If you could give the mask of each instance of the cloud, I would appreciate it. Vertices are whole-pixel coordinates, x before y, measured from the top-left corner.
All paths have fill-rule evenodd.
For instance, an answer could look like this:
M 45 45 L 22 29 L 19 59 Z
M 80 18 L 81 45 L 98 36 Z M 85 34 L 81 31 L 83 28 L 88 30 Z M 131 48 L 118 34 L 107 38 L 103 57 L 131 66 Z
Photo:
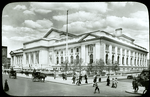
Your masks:
M 39 29 L 47 29 L 51 27 L 52 25 L 53 27 L 53 23 L 51 21 L 44 18 L 43 20 L 35 20 L 37 21 L 29 20 L 25 20 L 23 23 L 23 25 L 30 28 L 33 28 L 36 29 L 34 28 Z
M 36 22 L 41 25 L 44 27 L 42 28 L 49 28 L 54 25 L 53 24 L 50 20 L 44 18 L 43 20 L 37 20 Z
M 107 3 L 103 2 L 99 2 L 93 3 L 95 2 L 83 3 L 45 3 L 41 2 L 43 3 L 36 2 L 32 2 L 31 4 L 30 2 L 31 10 L 34 10 L 36 12 L 43 13 L 47 13 L 52 11 L 53 10 L 58 10 L 56 11 L 61 10 L 62 12 L 62 10 L 64 11 L 69 9 L 70 10 L 78 10 L 76 11 L 80 10 L 90 12 L 92 12 L 99 13 L 97 12 L 104 13 L 107 11 Z M 93 7 L 90 7 L 91 6 Z
M 146 22 L 150 21 L 147 19 L 149 19 L 148 16 L 148 12 L 146 11 L 138 11 L 133 13 L 132 13 L 129 15 L 133 18 L 136 18 L 144 21 Z
M 76 12 L 68 15 L 69 18 L 68 19 L 69 22 L 82 21 L 94 21 L 99 19 L 102 17 L 98 14 L 93 13 L 82 11 L 78 11 L 80 12 Z M 58 16 L 53 16 L 53 19 L 58 20 L 56 21 L 61 21 L 66 22 L 66 17 L 68 16 L 64 15 L 56 15 Z
M 127 3 L 128 2 L 110 2 L 112 6 L 113 5 L 115 7 L 119 7 L 117 8 L 121 7 L 125 7 Z
M 108 26 L 116 28 L 121 27 L 129 29 L 139 30 L 148 29 L 148 23 L 136 18 L 131 18 L 123 17 L 111 16 L 107 16 L 106 19 L 106 23 Z
M 43 27 L 39 24 L 31 20 L 25 20 L 23 24 L 25 26 L 32 28 L 38 28 L 36 29 L 41 28 Z
M 24 10 L 28 8 L 24 5 L 17 5 L 12 9 L 17 10 Z
M 29 10 L 26 10 L 22 12 L 26 15 L 35 15 L 35 13 L 34 12 Z

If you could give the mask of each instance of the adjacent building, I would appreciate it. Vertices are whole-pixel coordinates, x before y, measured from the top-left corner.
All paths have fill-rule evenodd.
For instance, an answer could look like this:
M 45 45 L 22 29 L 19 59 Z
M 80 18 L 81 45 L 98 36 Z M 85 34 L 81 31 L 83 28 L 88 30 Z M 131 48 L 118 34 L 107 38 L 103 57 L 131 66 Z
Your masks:
M 26 42 L 23 43 L 23 48 L 15 50 L 10 52 L 11 58 L 11 65 L 13 66 L 26 68 L 27 67 L 35 67 L 33 68 L 41 67 L 41 68 L 46 66 L 47 67 L 51 66 L 52 68 L 56 68 L 59 70 L 61 65 L 65 60 L 68 55 L 68 60 L 70 64 L 73 64 L 73 59 L 79 60 L 81 57 L 83 61 L 82 65 L 85 69 L 87 67 L 89 63 L 91 64 L 97 60 L 102 59 L 104 60 L 106 67 L 107 65 L 108 60 L 111 60 L 111 63 L 118 62 L 121 71 L 135 69 L 141 70 L 145 68 L 147 68 L 147 49 L 140 46 L 134 43 L 134 39 L 122 33 L 122 28 L 116 29 L 113 34 L 103 31 L 99 30 L 82 34 L 78 35 L 70 33 L 68 33 L 68 38 L 67 42 L 68 46 L 68 50 L 66 53 L 66 32 L 58 30 L 54 28 L 51 28 L 42 38 Z
M 10 58 L 7 58 L 7 46 L 2 46 L 2 64 L 3 68 L 8 69 L 10 66 Z

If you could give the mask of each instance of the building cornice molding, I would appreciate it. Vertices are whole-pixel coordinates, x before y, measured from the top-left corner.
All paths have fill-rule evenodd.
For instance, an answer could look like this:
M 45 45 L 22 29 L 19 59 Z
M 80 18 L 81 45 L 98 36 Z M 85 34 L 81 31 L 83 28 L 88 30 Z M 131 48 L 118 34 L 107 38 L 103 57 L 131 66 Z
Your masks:
M 102 39 L 106 39 L 106 40 L 120 44 L 128 47 L 133 48 L 137 50 L 143 51 L 147 53 L 148 53 L 148 51 L 144 51 L 147 49 L 143 50 L 136 47 L 131 46 L 124 43 L 122 43 L 116 40 L 108 38 L 108 37 L 103 36 L 99 37 Z

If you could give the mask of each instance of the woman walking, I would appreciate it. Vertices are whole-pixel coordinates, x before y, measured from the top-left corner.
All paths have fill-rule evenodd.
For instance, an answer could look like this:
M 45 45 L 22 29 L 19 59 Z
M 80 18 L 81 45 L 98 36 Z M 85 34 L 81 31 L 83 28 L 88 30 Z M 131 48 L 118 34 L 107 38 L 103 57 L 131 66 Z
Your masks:
M 108 75 L 107 82 L 107 86 L 111 85 L 110 84 L 110 80 Z

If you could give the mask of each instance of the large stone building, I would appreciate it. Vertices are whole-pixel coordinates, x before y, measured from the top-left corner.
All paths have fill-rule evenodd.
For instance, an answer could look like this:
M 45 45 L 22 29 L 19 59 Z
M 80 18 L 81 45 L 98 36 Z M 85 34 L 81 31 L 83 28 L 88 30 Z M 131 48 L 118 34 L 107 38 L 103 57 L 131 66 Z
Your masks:
M 73 60 L 82 58 L 83 62 L 81 66 L 82 66 L 86 67 L 89 63 L 93 63 L 94 62 L 98 59 L 103 59 L 105 63 L 106 66 L 107 64 L 107 60 L 111 60 L 113 64 L 116 60 L 120 66 L 120 70 L 126 70 L 137 69 L 141 70 L 145 68 L 147 68 L 147 53 L 148 53 L 146 49 L 134 43 L 134 39 L 130 37 L 129 37 L 122 33 L 122 28 L 118 29 L 115 30 L 113 34 L 103 31 L 99 30 L 82 34 L 78 35 L 68 33 L 68 54 L 66 54 L 66 32 L 57 30 L 57 29 L 52 28 L 41 38 L 23 43 L 23 48 L 15 50 L 10 52 L 11 58 L 11 64 L 12 66 L 27 67 L 38 67 L 51 66 L 54 68 L 60 69 L 60 65 L 65 61 L 66 55 L 68 55 L 68 60 L 70 64 L 73 64 Z

